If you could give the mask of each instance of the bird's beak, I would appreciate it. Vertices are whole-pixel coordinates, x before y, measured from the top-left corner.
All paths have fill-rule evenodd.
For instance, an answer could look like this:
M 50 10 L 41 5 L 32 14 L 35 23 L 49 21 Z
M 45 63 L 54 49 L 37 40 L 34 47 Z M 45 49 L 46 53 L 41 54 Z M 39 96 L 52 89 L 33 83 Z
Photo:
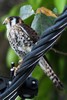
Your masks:
M 2 24 L 5 25 L 10 21 L 7 19 L 5 19 Z
M 5 21 L 4 20 L 2 24 L 5 25 Z

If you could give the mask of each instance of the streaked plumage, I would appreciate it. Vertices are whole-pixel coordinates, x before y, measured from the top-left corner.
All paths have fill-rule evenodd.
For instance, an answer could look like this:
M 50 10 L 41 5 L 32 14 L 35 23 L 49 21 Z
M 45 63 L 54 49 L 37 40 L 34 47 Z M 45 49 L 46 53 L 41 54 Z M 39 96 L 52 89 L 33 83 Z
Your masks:
M 5 19 L 4 24 L 6 24 L 7 30 L 7 37 L 12 48 L 13 50 L 14 48 L 14 50 L 19 57 L 23 58 L 27 53 L 31 51 L 31 50 L 34 45 L 34 43 L 36 43 L 39 38 L 38 34 L 31 28 L 24 23 L 20 17 L 16 17 L 12 16 L 14 17 L 9 17 Z M 61 88 L 62 88 L 62 84 L 57 76 L 54 72 L 51 67 L 47 62 L 46 59 L 45 59 L 42 57 L 41 56 L 39 63 L 40 67 L 43 69 L 46 74 L 50 79 L 51 80 L 52 80 L 56 87 Z

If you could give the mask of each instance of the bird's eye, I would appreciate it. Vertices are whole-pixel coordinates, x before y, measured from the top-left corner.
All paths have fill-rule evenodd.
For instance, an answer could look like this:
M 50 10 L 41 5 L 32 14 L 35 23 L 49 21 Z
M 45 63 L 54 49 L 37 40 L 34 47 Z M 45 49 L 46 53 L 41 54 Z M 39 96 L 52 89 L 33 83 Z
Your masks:
M 16 23 L 19 23 L 19 21 L 20 20 L 16 19 Z
M 13 17 L 9 17 L 10 21 L 14 20 L 13 19 Z

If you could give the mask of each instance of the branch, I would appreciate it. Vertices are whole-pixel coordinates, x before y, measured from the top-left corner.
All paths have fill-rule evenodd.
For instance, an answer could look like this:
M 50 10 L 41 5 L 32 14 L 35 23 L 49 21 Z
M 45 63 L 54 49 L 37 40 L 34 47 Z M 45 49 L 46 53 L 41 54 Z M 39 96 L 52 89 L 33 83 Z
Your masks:
M 58 54 L 62 55 L 67 56 L 67 52 L 60 51 L 54 48 L 51 48 L 51 50 Z

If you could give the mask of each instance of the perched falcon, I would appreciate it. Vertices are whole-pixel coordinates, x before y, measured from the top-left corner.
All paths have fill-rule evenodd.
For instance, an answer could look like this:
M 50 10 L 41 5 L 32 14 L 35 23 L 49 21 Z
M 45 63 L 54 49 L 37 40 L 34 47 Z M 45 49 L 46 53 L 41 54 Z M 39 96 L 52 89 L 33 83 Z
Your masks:
M 16 16 L 12 16 L 7 18 L 6 18 L 3 23 L 4 24 L 6 25 L 7 31 L 7 37 L 9 41 L 10 45 L 12 48 L 16 53 L 19 57 L 23 58 L 27 53 L 31 52 L 31 50 L 32 48 L 39 38 L 38 34 L 30 27 L 24 23 L 20 17 Z M 46 74 L 50 79 L 51 80 L 52 80 L 56 87 L 60 89 L 62 89 L 63 86 L 59 79 L 52 69 L 50 65 L 48 63 L 46 59 L 43 58 L 45 57 L 41 57 L 39 61 L 39 64 L 42 69 L 43 69 Z

